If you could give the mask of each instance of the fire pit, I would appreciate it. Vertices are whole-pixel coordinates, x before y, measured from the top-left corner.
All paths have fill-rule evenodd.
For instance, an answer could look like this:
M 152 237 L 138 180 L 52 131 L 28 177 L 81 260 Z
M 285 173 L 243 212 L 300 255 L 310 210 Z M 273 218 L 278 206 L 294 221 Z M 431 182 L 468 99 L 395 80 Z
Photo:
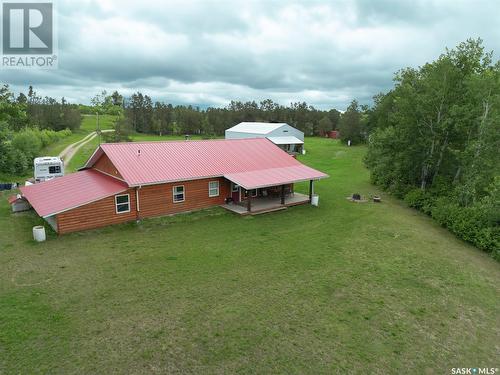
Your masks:
M 368 200 L 363 198 L 359 193 L 354 193 L 349 197 L 346 198 L 352 202 L 359 203 L 363 203 L 368 202 Z

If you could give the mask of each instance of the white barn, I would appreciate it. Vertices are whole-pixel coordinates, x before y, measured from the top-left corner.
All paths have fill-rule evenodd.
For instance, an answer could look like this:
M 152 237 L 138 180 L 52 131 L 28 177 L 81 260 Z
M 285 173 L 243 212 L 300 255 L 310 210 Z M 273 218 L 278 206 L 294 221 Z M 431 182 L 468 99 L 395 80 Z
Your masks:
M 292 154 L 303 153 L 304 133 L 286 123 L 247 122 L 241 122 L 225 131 L 225 139 L 232 139 L 257 138 L 266 138 L 284 150 Z

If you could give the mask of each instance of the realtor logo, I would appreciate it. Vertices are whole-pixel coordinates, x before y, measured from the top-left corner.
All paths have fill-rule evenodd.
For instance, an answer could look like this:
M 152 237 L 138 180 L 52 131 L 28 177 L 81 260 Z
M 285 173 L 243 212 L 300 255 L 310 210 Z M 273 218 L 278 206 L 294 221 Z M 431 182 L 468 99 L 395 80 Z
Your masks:
M 57 62 L 54 20 L 53 4 L 49 2 L 3 2 L 2 7 L 2 67 L 7 68 L 55 68 Z

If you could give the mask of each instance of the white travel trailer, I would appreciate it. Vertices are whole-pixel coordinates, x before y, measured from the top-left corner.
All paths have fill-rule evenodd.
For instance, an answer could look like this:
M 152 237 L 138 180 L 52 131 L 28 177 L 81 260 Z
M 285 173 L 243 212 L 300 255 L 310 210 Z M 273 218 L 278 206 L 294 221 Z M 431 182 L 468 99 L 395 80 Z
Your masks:
M 34 159 L 34 174 L 35 182 L 40 182 L 52 179 L 58 177 L 64 176 L 64 165 L 62 160 L 58 157 L 38 157 Z

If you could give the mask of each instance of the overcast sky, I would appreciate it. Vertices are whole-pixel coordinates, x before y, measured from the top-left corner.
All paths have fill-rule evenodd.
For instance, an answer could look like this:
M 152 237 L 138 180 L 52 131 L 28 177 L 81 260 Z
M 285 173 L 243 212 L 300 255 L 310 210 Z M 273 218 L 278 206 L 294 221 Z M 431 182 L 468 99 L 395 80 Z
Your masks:
M 0 80 L 10 85 L 18 93 L 32 83 L 39 94 L 59 98 L 63 96 L 72 102 L 88 103 L 91 97 L 100 90 L 117 90 L 127 96 L 138 90 L 151 96 L 156 100 L 205 106 L 224 106 L 231 100 L 259 100 L 270 98 L 282 104 L 303 100 L 321 109 L 337 108 L 343 111 L 352 97 L 369 104 L 373 94 L 390 89 L 394 72 L 405 66 L 416 67 L 437 57 L 447 47 L 452 47 L 470 37 L 481 37 L 487 50 L 494 50 L 496 60 L 500 51 L 500 1 L 490 1 L 390 1 L 384 0 L 362 1 L 199 1 L 98 0 L 92 1 L 58 0 L 57 4 L 59 45 L 59 69 L 50 71 L 0 70 Z

